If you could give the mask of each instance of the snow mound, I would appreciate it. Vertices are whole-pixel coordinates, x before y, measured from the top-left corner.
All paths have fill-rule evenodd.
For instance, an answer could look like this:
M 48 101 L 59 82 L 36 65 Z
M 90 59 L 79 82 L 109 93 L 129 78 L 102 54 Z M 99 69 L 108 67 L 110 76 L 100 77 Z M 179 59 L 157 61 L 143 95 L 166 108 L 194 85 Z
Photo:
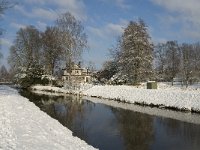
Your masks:
M 46 150 L 44 149 L 52 150 L 56 149 L 63 150 L 90 150 L 94 149 L 94 148 L 78 138 L 73 136 L 71 131 L 63 126 L 57 121 L 53 119 L 45 113 L 43 112 L 36 106 L 32 103 L 27 100 L 29 99 L 24 98 L 17 93 L 17 91 L 6 86 L 0 86 L 0 145 L 0 149 L 10 149 L 25 150 L 23 149 L 32 150 Z

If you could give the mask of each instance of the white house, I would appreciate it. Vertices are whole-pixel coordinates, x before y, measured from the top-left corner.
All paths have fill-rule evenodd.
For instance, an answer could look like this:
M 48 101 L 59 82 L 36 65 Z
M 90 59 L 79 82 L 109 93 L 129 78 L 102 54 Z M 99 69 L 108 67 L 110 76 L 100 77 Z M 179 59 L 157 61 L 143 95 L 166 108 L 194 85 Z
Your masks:
M 86 83 L 91 82 L 91 75 L 92 75 L 90 71 L 88 70 L 90 69 L 82 68 L 78 65 L 74 64 L 73 63 L 72 69 L 65 68 L 64 71 L 64 75 L 63 73 L 62 80 L 65 81 L 69 81 L 79 83 Z

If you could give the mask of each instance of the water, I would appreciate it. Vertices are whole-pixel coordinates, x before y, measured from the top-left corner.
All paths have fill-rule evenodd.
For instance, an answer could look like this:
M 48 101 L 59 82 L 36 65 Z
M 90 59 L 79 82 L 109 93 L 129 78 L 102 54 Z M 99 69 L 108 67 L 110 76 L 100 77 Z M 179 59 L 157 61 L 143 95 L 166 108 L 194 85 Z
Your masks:
M 103 104 L 94 103 L 90 101 L 81 99 L 78 97 L 70 95 L 66 96 L 55 96 L 39 95 L 26 91 L 22 91 L 21 94 L 26 97 L 31 101 L 35 103 L 40 109 L 59 121 L 62 124 L 71 130 L 72 130 L 74 136 L 76 136 L 87 142 L 89 144 L 101 150 L 171 150 L 200 150 L 200 125 L 179 121 L 177 120 L 164 118 L 132 111 L 113 107 Z

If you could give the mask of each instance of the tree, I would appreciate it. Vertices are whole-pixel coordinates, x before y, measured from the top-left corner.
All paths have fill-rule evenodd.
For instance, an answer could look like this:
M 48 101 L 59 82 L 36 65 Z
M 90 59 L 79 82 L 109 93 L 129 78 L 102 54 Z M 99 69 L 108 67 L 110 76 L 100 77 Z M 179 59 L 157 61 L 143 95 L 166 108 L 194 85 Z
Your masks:
M 22 68 L 27 69 L 34 64 L 41 64 L 41 58 L 40 60 L 41 54 L 41 42 L 40 33 L 35 27 L 31 26 L 27 26 L 26 28 L 21 28 L 17 33 L 16 38 L 14 42 L 14 45 L 11 46 L 10 51 L 10 55 L 8 59 L 9 63 L 10 63 L 11 67 L 18 68 Z
M 43 49 L 44 63 L 45 68 L 48 74 L 53 75 L 56 64 L 60 61 L 64 53 L 62 48 L 61 45 L 61 40 L 60 33 L 57 27 L 47 27 L 45 32 L 42 35 L 42 45 Z
M 185 82 L 184 82 L 186 86 L 187 87 L 188 87 L 189 81 L 192 77 L 192 72 L 194 71 L 193 68 L 193 62 L 192 64 L 193 56 L 192 58 L 193 54 L 192 55 L 193 51 L 192 48 L 193 48 L 191 44 L 187 44 L 185 43 L 183 44 L 182 44 L 181 48 L 180 46 L 182 56 L 181 63 L 182 67 L 181 68 L 183 76 L 183 78 Z
M 173 80 L 177 75 L 180 71 L 180 58 L 181 58 L 179 45 L 178 45 L 177 41 L 167 41 L 166 46 L 166 74 L 171 81 L 173 86 Z
M 62 47 L 65 51 L 66 61 L 68 68 L 72 69 L 71 68 L 72 62 L 78 62 L 84 49 L 87 47 L 87 37 L 85 33 L 84 32 L 84 27 L 82 26 L 80 21 L 76 20 L 74 16 L 73 16 L 68 12 L 59 16 L 59 17 L 56 22 L 57 26 L 59 29 L 61 34 L 59 35 L 62 37 L 62 41 L 61 45 Z
M 13 45 L 11 46 L 10 50 L 10 54 L 8 58 L 8 62 L 15 71 L 13 71 L 19 74 L 17 76 L 19 80 L 26 77 L 31 71 L 32 74 L 32 70 L 34 70 L 36 75 L 37 73 L 35 72 L 41 72 L 42 68 L 41 63 L 42 63 L 41 49 L 41 40 L 40 33 L 35 27 L 31 26 L 27 26 L 26 28 L 21 28 L 17 33 L 16 38 Z
M 6 9 L 7 9 L 13 6 L 13 4 L 8 0 L 0 0 L 0 15 L 2 15 Z
M 5 65 L 1 66 L 0 71 L 0 77 L 1 81 L 6 82 L 4 81 L 8 81 L 9 77 L 9 74 L 5 66 L 3 66 Z
M 192 52 L 193 56 L 192 54 L 193 60 L 193 62 L 192 60 L 193 64 L 193 75 L 195 79 L 196 80 L 200 81 L 200 43 L 198 42 L 199 43 L 194 43 L 193 45 Z
M 103 66 L 102 70 L 101 70 L 96 73 L 96 77 L 99 81 L 104 83 L 108 83 L 108 80 L 112 79 L 110 78 L 117 73 L 117 69 L 116 65 L 114 61 L 110 60 L 111 61 L 106 61 L 103 65 Z
M 122 41 L 120 61 L 121 68 L 123 73 L 127 75 L 130 83 L 135 85 L 144 80 L 150 77 L 150 76 L 152 72 L 152 62 L 153 58 L 152 54 L 153 50 L 153 46 L 151 42 L 150 41 L 150 37 L 148 33 L 146 24 L 141 20 L 137 21 L 139 22 L 133 22 L 131 21 L 128 26 L 125 30 L 122 36 Z
M 4 14 L 5 10 L 12 7 L 13 5 L 13 3 L 8 0 L 0 0 L 0 17 Z M 0 35 L 4 34 L 3 33 L 3 29 L 0 28 Z
M 154 58 L 156 63 L 154 64 L 157 66 L 155 66 L 158 79 L 158 80 L 162 80 L 164 79 L 165 81 L 165 76 L 166 60 L 166 44 L 164 43 L 159 43 L 156 47 L 155 45 L 154 54 L 155 58 Z
M 13 6 L 13 2 L 12 4 L 9 0 L 0 0 L 0 17 L 2 17 L 3 13 L 4 15 L 5 10 Z M 3 32 L 3 30 L 0 26 L 0 36 L 2 36 Z M 3 55 L 0 51 L 0 60 L 3 56 Z M 0 45 L 1 47 L 1 43 Z

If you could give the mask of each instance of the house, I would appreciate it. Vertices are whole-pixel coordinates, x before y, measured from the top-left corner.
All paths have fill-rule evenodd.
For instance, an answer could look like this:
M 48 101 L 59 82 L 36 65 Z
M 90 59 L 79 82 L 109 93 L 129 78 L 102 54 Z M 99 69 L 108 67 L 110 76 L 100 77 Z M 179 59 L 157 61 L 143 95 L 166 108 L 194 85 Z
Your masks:
M 91 82 L 91 75 L 92 75 L 90 71 L 88 70 L 90 69 L 82 68 L 80 67 L 82 66 L 75 64 L 73 64 L 71 69 L 65 68 L 64 71 L 62 78 L 62 79 L 65 83 L 67 81 L 78 83 L 87 83 Z

